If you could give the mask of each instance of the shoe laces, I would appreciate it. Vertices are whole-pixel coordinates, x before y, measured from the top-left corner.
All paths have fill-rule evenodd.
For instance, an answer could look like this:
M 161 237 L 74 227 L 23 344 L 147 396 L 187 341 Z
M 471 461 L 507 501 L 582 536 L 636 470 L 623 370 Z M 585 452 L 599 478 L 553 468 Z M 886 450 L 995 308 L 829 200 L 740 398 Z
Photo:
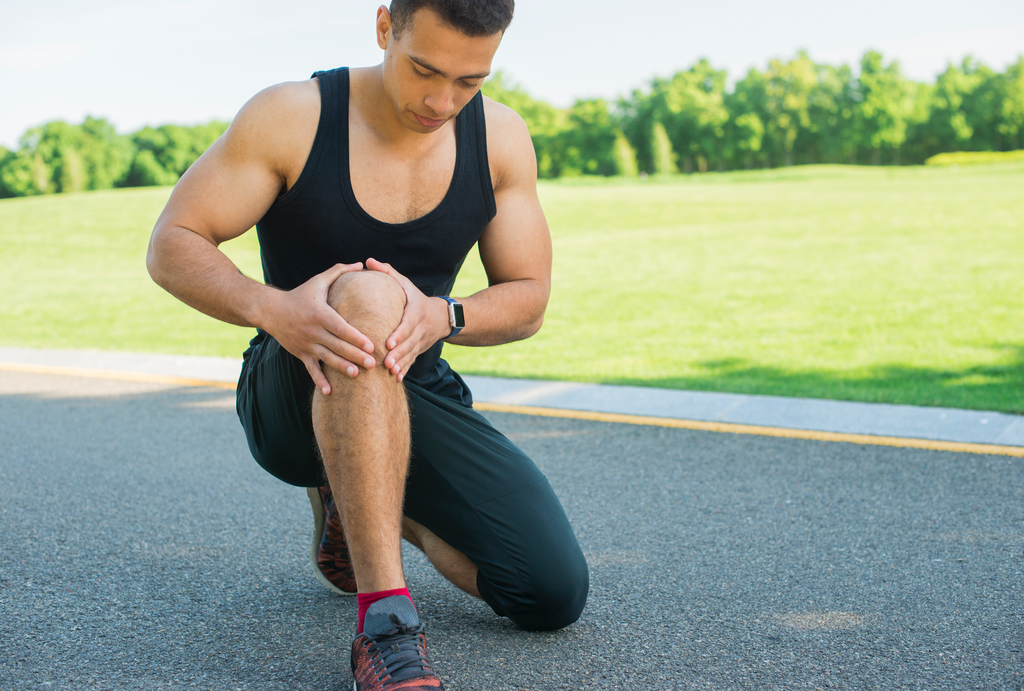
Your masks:
M 395 614 L 390 614 L 389 618 L 394 627 L 379 635 L 369 639 L 368 652 L 377 680 L 383 682 L 383 686 L 407 679 L 427 676 L 436 677 L 427 660 L 422 638 L 425 628 L 422 623 L 412 627 L 402 623 Z

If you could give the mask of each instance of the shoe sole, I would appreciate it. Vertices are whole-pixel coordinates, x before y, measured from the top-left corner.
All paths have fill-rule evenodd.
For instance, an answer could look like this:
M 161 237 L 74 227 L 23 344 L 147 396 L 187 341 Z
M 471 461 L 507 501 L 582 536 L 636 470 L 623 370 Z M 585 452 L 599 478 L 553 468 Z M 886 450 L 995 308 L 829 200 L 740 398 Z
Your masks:
M 319 492 L 319 488 L 307 488 L 307 494 L 310 501 L 314 519 L 314 528 L 311 549 L 311 566 L 318 581 L 335 594 L 348 597 L 355 596 L 357 593 L 344 591 L 333 584 L 319 569 L 317 559 L 319 548 L 325 528 L 326 520 L 326 513 Z

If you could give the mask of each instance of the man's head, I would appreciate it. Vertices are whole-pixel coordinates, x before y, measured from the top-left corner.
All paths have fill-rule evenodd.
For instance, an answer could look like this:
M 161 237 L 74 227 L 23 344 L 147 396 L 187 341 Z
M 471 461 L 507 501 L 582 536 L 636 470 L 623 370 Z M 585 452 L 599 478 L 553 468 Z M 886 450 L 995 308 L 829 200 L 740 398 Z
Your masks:
M 504 32 L 512 20 L 514 8 L 514 0 L 391 0 L 390 12 L 396 36 L 400 36 L 407 28 L 415 12 L 421 9 L 428 9 L 436 13 L 441 21 L 462 33 L 470 37 L 489 36 Z
M 383 66 L 384 88 L 400 121 L 409 129 L 424 134 L 436 131 L 457 115 L 477 92 L 490 71 L 493 57 L 512 15 L 513 0 L 393 0 L 391 11 L 382 6 L 377 10 L 377 44 L 386 51 Z

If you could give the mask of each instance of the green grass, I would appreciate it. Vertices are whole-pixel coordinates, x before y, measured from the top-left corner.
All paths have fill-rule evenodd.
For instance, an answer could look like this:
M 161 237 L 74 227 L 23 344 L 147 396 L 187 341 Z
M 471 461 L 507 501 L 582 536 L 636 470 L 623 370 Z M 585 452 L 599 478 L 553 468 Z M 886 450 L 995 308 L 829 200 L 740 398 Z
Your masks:
M 1024 413 L 1024 164 L 967 167 L 863 168 L 829 166 L 633 181 L 574 180 L 541 184 L 541 197 L 552 228 L 555 251 L 553 294 L 544 328 L 534 339 L 497 348 L 446 348 L 446 356 L 460 372 L 468 373 L 946 406 Z M 1 201 L 0 209 L 1 344 L 227 355 L 239 355 L 250 332 L 215 322 L 177 303 L 149 281 L 143 260 L 149 232 L 169 190 L 146 189 Z M 224 247 L 246 273 L 260 275 L 256 238 L 250 233 Z M 467 262 L 454 294 L 466 295 L 486 285 L 475 254 Z

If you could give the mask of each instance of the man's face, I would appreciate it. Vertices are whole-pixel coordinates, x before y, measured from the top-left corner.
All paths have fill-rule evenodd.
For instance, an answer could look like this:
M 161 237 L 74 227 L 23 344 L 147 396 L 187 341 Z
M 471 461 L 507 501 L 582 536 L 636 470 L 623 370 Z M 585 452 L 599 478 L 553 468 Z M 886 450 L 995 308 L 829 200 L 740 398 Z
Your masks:
M 470 37 L 442 23 L 433 10 L 421 9 L 414 14 L 399 37 L 395 38 L 387 11 L 383 6 L 378 12 L 377 30 L 378 44 L 385 50 L 384 67 L 384 86 L 399 119 L 407 128 L 420 133 L 431 133 L 456 116 L 476 93 L 489 73 L 492 60 L 501 39 L 501 34 L 481 37 Z

